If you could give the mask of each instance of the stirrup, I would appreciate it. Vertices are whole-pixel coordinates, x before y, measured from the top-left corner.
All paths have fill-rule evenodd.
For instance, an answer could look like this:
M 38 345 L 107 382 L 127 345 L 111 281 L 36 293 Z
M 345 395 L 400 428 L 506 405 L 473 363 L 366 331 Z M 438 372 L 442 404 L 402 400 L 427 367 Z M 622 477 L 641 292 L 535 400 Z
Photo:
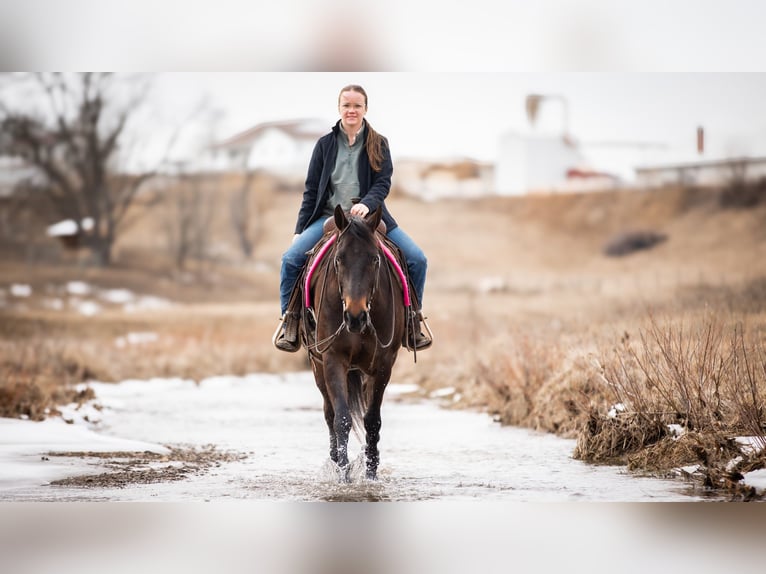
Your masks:
M 419 349 L 425 349 L 430 347 L 433 343 L 434 337 L 429 325 L 426 320 L 426 318 L 423 314 L 421 309 L 418 313 L 420 321 L 422 325 L 426 331 L 425 336 L 427 337 L 428 343 Z
M 296 340 L 293 342 L 287 340 L 285 335 L 287 326 L 286 314 L 280 318 L 277 328 L 272 337 L 272 343 L 275 348 L 281 351 L 288 352 L 297 352 L 301 347 L 300 339 L 296 335 Z

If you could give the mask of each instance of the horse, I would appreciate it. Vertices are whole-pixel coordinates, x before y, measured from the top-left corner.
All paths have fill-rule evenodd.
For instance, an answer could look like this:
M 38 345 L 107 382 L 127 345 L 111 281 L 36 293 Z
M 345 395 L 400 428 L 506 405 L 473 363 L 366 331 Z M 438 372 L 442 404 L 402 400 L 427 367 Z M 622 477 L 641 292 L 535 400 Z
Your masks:
M 314 278 L 309 277 L 304 296 L 307 303 L 301 329 L 316 384 L 324 400 L 324 417 L 330 434 L 330 457 L 340 470 L 341 482 L 349 482 L 348 440 L 352 426 L 361 439 L 364 430 L 367 480 L 376 480 L 379 463 L 378 445 L 382 421 L 380 411 L 385 391 L 404 336 L 409 309 L 407 305 L 408 283 L 399 266 L 392 259 L 392 249 L 386 247 L 378 230 L 382 215 L 380 207 L 365 218 L 348 216 L 339 205 L 334 212 L 335 230 L 325 236 L 326 251 L 317 265 Z

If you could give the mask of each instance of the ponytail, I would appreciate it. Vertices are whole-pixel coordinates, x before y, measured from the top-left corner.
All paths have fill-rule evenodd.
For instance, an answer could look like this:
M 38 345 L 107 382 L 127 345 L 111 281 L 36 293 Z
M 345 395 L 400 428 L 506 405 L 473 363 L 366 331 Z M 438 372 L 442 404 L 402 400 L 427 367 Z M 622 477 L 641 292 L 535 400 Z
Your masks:
M 381 170 L 384 157 L 383 153 L 384 138 L 377 132 L 373 129 L 369 122 L 366 122 L 366 149 L 370 165 L 374 172 L 378 172 Z

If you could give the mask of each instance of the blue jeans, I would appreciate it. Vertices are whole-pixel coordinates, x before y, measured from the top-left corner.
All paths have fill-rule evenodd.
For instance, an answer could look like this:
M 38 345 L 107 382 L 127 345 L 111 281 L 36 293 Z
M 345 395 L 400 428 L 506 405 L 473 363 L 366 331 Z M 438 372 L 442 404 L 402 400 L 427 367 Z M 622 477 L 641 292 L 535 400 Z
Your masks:
M 324 219 L 320 218 L 303 231 L 295 241 L 282 256 L 280 284 L 280 293 L 281 313 L 284 314 L 287 308 L 292 291 L 301 270 L 307 259 L 306 253 L 322 238 Z M 423 297 L 427 267 L 427 259 L 424 253 L 415 243 L 401 228 L 398 227 L 386 234 L 397 245 L 402 252 L 406 260 L 409 275 L 414 287 L 421 309 L 423 304 Z

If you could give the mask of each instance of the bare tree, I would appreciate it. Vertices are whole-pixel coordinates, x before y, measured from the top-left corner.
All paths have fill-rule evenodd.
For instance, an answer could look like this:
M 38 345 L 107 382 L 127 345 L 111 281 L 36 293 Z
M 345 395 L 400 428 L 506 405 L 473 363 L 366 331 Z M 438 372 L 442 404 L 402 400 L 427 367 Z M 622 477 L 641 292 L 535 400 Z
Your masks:
M 31 81 L 34 93 L 45 103 L 45 112 L 29 111 L 22 101 L 13 105 L 0 99 L 0 152 L 21 157 L 43 175 L 45 184 L 38 186 L 61 218 L 73 220 L 77 224 L 83 245 L 93 252 L 96 263 L 103 266 L 110 265 L 114 242 L 127 221 L 126 216 L 142 184 L 154 175 L 154 171 L 129 174 L 117 170 L 117 153 L 130 117 L 147 92 L 134 84 L 134 96 L 120 105 L 115 94 L 116 84 L 124 81 L 110 73 L 38 73 L 16 77 L 17 81 Z M 88 218 L 92 221 L 92 228 L 85 234 L 81 223 Z
M 231 222 L 242 254 L 248 259 L 252 258 L 254 250 L 258 237 L 259 226 L 257 225 L 258 215 L 258 209 L 253 209 L 251 197 L 252 193 L 252 186 L 256 175 L 254 170 L 244 169 L 241 186 L 233 194 L 230 201 L 230 210 Z
M 188 173 L 183 164 L 177 164 L 178 174 L 170 183 L 174 188 L 165 190 L 165 230 L 168 249 L 176 267 L 180 270 L 184 270 L 190 260 L 201 261 L 208 257 L 213 217 L 212 192 L 209 182 L 201 175 Z

